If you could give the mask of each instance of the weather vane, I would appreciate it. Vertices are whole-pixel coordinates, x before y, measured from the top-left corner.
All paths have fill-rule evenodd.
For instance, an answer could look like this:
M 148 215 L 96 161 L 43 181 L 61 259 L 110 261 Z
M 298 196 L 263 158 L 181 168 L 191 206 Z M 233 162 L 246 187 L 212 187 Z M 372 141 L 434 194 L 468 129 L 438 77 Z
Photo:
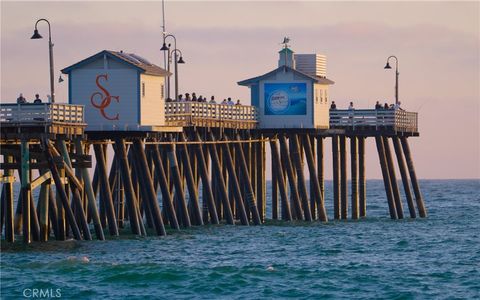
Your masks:
M 284 48 L 288 48 L 289 47 L 288 43 L 290 42 L 290 38 L 288 37 L 284 37 L 284 39 L 282 43 L 280 44 L 284 45 Z

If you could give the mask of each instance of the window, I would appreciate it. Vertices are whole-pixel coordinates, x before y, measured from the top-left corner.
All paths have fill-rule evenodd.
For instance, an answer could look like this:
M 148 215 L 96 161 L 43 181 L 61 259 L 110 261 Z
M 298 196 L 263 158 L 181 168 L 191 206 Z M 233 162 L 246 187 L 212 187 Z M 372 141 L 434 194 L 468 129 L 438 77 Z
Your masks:
M 161 99 L 164 99 L 164 86 L 162 83 L 161 88 Z
M 142 97 L 145 97 L 145 84 L 146 83 L 142 82 Z
M 317 88 L 315 91 L 315 103 L 318 103 L 319 99 L 319 91 Z
M 321 95 L 320 99 L 321 97 L 321 103 L 323 103 L 324 97 L 324 91 L 322 88 L 320 91 Z
M 326 104 L 328 102 L 327 95 L 327 90 L 324 91 L 325 95 L 324 93 L 325 101 Z

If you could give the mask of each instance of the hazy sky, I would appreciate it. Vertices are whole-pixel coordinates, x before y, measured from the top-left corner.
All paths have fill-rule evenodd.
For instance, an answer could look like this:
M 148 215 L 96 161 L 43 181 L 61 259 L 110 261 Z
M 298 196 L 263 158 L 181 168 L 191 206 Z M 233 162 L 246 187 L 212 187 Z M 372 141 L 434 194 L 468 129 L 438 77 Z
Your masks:
M 180 93 L 194 92 L 208 96 L 240 98 L 249 101 L 249 89 L 236 85 L 237 81 L 265 73 L 276 67 L 281 40 L 286 35 L 291 38 L 292 49 L 298 53 L 319 53 L 327 55 L 328 61 L 327 75 L 337 83 L 331 87 L 330 97 L 341 107 L 352 101 L 359 107 L 372 107 L 377 100 L 393 102 L 394 90 L 394 72 L 383 69 L 387 56 L 394 54 L 399 58 L 400 80 L 400 99 L 405 110 L 419 111 L 421 137 L 410 139 L 418 175 L 422 178 L 480 178 L 480 172 L 480 65 L 479 2 L 199 2 L 178 2 L 166 1 L 167 31 L 175 34 L 187 64 L 180 67 Z M 1 102 L 12 102 L 22 91 L 30 100 L 37 91 L 43 98 L 49 93 L 48 60 L 48 40 L 30 40 L 35 22 L 39 17 L 51 20 L 55 59 L 56 79 L 59 74 L 59 70 L 104 49 L 129 51 L 139 54 L 160 65 L 163 61 L 163 55 L 159 50 L 162 44 L 162 17 L 161 2 L 9 2 L 1 1 Z M 367 143 L 367 175 L 371 178 L 380 178 L 380 169 L 373 141 Z M 68 84 L 56 84 L 56 101 L 66 101 Z M 39 30 L 44 37 L 48 37 L 46 24 L 39 24 Z M 330 143 L 327 143 L 327 163 L 330 162 Z M 330 177 L 331 166 L 325 170 Z

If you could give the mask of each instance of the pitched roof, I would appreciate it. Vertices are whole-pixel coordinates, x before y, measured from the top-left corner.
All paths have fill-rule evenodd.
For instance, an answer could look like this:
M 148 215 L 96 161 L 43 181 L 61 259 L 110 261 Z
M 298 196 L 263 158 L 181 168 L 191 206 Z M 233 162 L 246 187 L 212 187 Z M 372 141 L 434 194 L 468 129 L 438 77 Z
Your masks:
M 317 76 L 311 76 L 290 67 L 284 65 L 267 73 L 260 76 L 255 77 L 241 81 L 237 82 L 238 85 L 248 86 L 259 81 L 267 78 L 272 76 L 276 73 L 280 71 L 291 72 L 295 73 L 301 76 L 311 80 L 316 83 L 322 84 L 326 84 L 330 85 L 335 83 L 331 80 L 325 77 Z
M 111 58 L 121 62 L 129 65 L 148 75 L 163 76 L 170 76 L 171 73 L 158 66 L 151 63 L 147 60 L 135 54 L 131 53 L 126 53 L 122 51 L 118 52 L 109 50 L 104 50 L 79 62 L 61 70 L 62 73 L 67 74 L 72 70 L 91 62 L 102 57 L 106 55 Z

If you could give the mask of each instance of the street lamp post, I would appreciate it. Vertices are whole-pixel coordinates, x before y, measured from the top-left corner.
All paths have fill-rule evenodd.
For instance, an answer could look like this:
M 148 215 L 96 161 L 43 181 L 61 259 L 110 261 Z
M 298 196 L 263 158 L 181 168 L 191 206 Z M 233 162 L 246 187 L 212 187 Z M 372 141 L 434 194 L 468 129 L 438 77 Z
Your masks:
M 395 90 L 395 102 L 397 106 L 399 103 L 399 96 L 398 85 L 399 78 L 398 63 L 398 59 L 397 57 L 392 55 L 387 58 L 387 62 L 384 68 L 385 69 L 391 69 L 391 67 L 389 63 L 390 58 L 394 58 L 396 63 L 396 73 Z
M 171 51 L 173 53 L 175 62 L 175 99 L 178 100 L 178 64 L 184 64 L 185 62 L 182 56 L 183 56 L 181 51 L 179 49 L 175 49 Z M 177 59 L 177 51 L 180 55 L 179 59 Z
M 170 34 L 166 35 L 165 35 L 162 48 L 159 50 L 164 51 L 170 51 L 170 45 L 169 43 L 167 47 L 166 40 L 168 37 L 173 38 L 174 42 L 174 49 L 178 49 L 176 47 L 176 38 L 174 35 Z M 171 85 L 170 82 L 170 75 L 167 80 L 167 98 L 170 98 Z M 171 53 L 167 52 L 168 54 L 167 63 L 168 61 L 167 67 L 167 71 L 170 71 L 170 54 Z
M 36 21 L 35 26 L 34 32 L 31 38 L 32 39 L 39 39 L 43 38 L 39 33 L 37 27 L 37 26 L 40 21 L 44 21 L 48 24 L 49 32 L 49 53 L 50 73 L 50 86 L 51 102 L 53 103 L 55 102 L 54 81 L 54 71 L 53 52 L 53 48 L 54 44 L 52 43 L 51 34 L 51 29 L 50 22 L 46 19 L 40 19 Z

